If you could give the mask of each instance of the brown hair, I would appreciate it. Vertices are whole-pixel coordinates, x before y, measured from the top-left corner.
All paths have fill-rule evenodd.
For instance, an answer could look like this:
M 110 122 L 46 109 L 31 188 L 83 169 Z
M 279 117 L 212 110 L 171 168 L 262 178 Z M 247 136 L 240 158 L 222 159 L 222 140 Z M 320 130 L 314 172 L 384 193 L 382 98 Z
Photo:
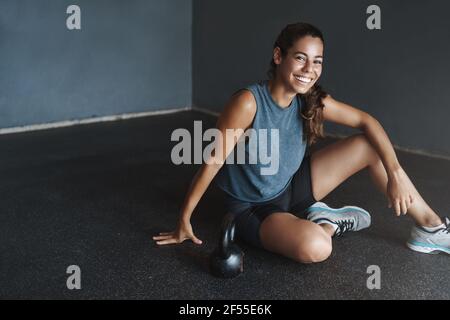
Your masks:
M 307 139 L 309 146 L 316 142 L 318 138 L 324 138 L 323 125 L 323 110 L 324 106 L 322 100 L 328 95 L 317 82 L 316 82 L 310 90 L 305 94 L 300 96 L 304 97 L 305 106 L 302 110 L 301 115 L 303 119 L 303 132 Z M 274 44 L 273 48 L 279 47 L 281 51 L 282 56 L 285 57 L 288 51 L 294 44 L 297 40 L 305 36 L 310 36 L 318 38 L 324 43 L 324 38 L 321 31 L 312 25 L 307 23 L 296 23 L 287 25 L 278 36 Z M 274 78 L 276 74 L 276 67 L 277 67 L 272 58 L 270 62 L 270 68 L 267 73 L 270 79 Z

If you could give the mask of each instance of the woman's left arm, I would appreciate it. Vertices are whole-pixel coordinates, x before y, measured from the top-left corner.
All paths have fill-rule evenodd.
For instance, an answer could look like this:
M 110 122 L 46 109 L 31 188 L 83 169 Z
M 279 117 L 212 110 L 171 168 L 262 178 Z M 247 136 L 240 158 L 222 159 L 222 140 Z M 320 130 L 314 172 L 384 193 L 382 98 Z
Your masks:
M 330 95 L 323 99 L 324 107 L 323 114 L 324 120 L 329 121 L 359 129 L 364 132 L 365 135 L 377 152 L 387 173 L 388 178 L 387 193 L 389 200 L 389 207 L 393 206 L 398 216 L 401 213 L 406 214 L 407 210 L 413 201 L 413 193 L 408 182 L 409 179 L 398 161 L 395 151 L 385 131 L 377 119 L 365 112 L 341 102 L 334 100 Z

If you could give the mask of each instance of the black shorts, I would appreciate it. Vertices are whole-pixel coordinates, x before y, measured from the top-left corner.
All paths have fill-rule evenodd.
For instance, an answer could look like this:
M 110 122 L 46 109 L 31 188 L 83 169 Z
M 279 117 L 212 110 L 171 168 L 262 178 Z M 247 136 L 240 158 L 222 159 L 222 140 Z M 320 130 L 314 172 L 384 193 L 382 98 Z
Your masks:
M 229 195 L 222 191 L 226 212 L 232 213 L 236 215 L 236 234 L 238 238 L 249 244 L 262 248 L 259 232 L 260 226 L 264 219 L 273 213 L 278 212 L 290 212 L 300 218 L 306 218 L 305 210 L 316 202 L 312 193 L 310 166 L 310 156 L 308 155 L 303 160 L 300 167 L 294 175 L 289 185 L 280 195 L 273 199 L 268 201 L 255 203 L 256 202 L 247 202 L 239 200 Z

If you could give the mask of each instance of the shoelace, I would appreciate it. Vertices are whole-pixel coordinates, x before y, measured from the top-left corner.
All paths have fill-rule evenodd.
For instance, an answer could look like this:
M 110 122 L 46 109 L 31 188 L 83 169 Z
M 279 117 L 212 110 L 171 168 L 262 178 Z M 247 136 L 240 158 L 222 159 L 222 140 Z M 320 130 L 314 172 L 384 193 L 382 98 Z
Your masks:
M 450 223 L 448 223 L 447 225 L 446 223 L 446 228 L 443 229 L 443 233 L 444 232 L 448 234 L 450 233 Z
M 354 220 L 339 220 L 334 223 L 336 223 L 338 227 L 336 231 L 335 236 L 340 236 L 344 233 L 349 230 L 352 230 L 354 226 Z

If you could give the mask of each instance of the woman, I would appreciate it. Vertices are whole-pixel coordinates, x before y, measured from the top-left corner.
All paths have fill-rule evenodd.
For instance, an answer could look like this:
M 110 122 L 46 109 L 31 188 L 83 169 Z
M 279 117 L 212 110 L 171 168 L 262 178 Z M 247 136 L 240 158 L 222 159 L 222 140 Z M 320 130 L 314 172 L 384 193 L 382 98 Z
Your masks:
M 316 27 L 305 23 L 298 23 L 285 26 L 275 42 L 269 75 L 271 79 L 250 86 L 234 94 L 220 116 L 217 125 L 224 138 L 220 145 L 221 154 L 213 154 L 211 159 L 202 166 L 194 178 L 184 202 L 176 231 L 153 237 L 159 245 L 178 243 L 190 238 L 196 244 L 203 243 L 194 235 L 190 221 L 191 214 L 212 180 L 217 174 L 216 181 L 225 194 L 227 210 L 236 214 L 237 235 L 249 243 L 304 263 L 320 262 L 328 258 L 332 250 L 332 237 L 348 231 L 356 231 L 370 226 L 370 214 L 359 207 L 330 208 L 319 201 L 349 177 L 367 167 L 375 186 L 388 198 L 389 206 L 394 209 L 397 216 L 408 214 L 416 223 L 407 244 L 413 250 L 429 253 L 437 251 L 450 253 L 450 219 L 442 220 L 425 202 L 400 165 L 388 137 L 379 122 L 369 114 L 334 99 L 323 91 L 317 82 L 322 72 L 324 41 L 322 34 Z M 236 147 L 236 142 L 247 128 L 259 129 L 276 129 L 279 140 L 278 154 L 280 166 L 275 175 L 261 175 L 262 163 L 222 164 Z M 323 135 L 323 124 L 325 120 L 359 129 L 364 133 L 349 137 L 305 156 L 306 144 L 310 145 Z M 237 129 L 234 139 L 226 129 Z M 247 154 L 251 152 L 248 142 L 245 146 Z

